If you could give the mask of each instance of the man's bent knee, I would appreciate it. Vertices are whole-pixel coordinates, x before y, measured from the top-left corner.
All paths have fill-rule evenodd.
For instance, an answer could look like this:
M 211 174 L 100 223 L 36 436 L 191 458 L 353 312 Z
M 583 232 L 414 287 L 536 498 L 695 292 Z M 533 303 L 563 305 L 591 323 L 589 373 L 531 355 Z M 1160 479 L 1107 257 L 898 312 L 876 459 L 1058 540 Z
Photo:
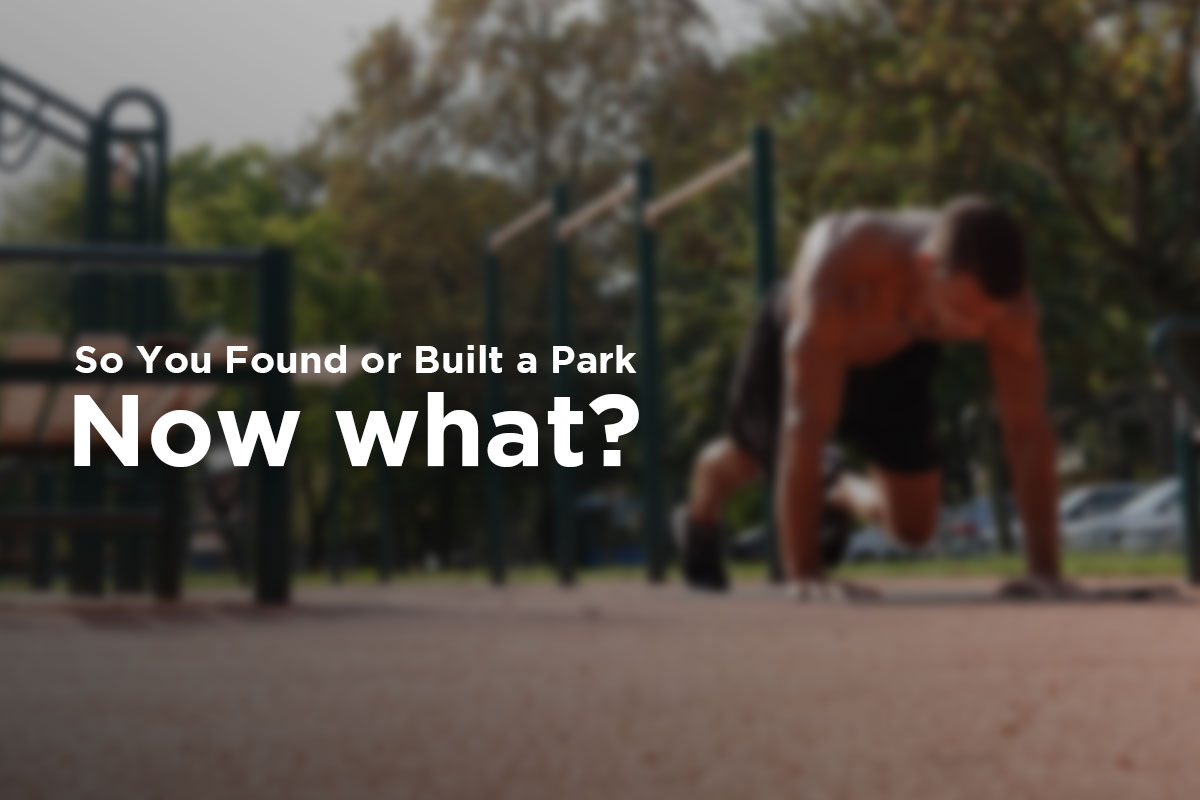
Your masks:
M 727 436 L 708 443 L 698 454 L 695 465 L 696 469 L 724 482 L 742 482 L 754 476 L 757 466 L 753 458 L 732 439 Z
M 885 473 L 882 477 L 882 487 L 884 491 L 884 520 L 889 533 L 898 541 L 910 547 L 920 547 L 929 543 L 936 534 L 940 494 L 940 477 L 936 472 L 916 475 Z

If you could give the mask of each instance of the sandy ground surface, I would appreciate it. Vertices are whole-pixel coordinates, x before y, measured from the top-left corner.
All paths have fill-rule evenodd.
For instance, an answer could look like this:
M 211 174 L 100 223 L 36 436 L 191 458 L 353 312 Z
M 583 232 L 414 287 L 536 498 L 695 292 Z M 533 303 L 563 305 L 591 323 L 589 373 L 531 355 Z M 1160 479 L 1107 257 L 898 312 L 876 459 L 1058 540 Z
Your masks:
M 523 586 L 497 592 L 480 586 L 434 585 L 303 591 L 290 610 L 255 610 L 242 596 L 198 593 L 177 609 L 162 609 L 140 601 L 71 602 L 63 598 L 0 597 L 0 797 L 9 798 L 731 798 L 1200 798 L 1200 604 L 1193 598 L 1137 603 L 1014 604 L 990 601 L 986 582 L 888 585 L 885 603 L 800 606 L 758 586 L 719 599 L 633 583 L 589 584 L 568 593 L 551 586 Z

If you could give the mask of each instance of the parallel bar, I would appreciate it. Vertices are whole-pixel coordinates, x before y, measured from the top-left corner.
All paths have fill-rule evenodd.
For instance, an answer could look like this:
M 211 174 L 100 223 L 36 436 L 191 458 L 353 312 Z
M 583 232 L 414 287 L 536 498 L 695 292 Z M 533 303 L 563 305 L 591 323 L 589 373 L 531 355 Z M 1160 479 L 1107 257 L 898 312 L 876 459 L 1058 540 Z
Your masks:
M 291 518 L 292 510 L 288 465 L 268 466 L 263 449 L 257 449 L 255 455 L 259 484 L 258 512 L 259 518 L 256 532 L 255 593 L 259 604 L 286 604 L 290 598 L 291 576 Z M 258 302 L 261 346 L 265 352 L 288 352 L 291 348 L 291 259 L 288 250 L 267 250 L 260 274 Z M 260 402 L 273 430 L 278 430 L 285 412 L 293 407 L 290 376 L 272 372 L 263 383 Z
M 486 538 L 485 549 L 491 582 L 498 587 L 506 582 L 507 533 L 505 524 L 504 471 L 487 459 L 485 465 L 485 490 Z M 501 291 L 498 256 L 492 251 L 484 254 L 485 338 L 488 347 L 502 348 L 501 310 Z M 485 443 L 495 436 L 494 415 L 503 410 L 504 392 L 502 376 L 489 370 L 485 379 Z
M 487 243 L 489 250 L 493 252 L 497 251 L 510 241 L 514 239 L 531 227 L 548 218 L 553 210 L 549 200 L 544 200 L 534 206 L 490 236 Z
M 337 411 L 342 408 L 341 399 L 341 386 L 334 386 L 330 393 L 330 404 L 331 408 L 328 465 L 330 472 L 326 518 L 326 563 L 331 583 L 340 584 L 342 577 L 342 490 L 345 454 L 339 435 L 339 427 L 336 417 Z
M 567 241 L 576 233 L 592 222 L 615 208 L 632 196 L 635 188 L 634 183 L 628 175 L 619 181 L 611 188 L 560 222 L 557 227 L 557 234 L 560 240 Z
M 662 446 L 663 432 L 660 419 L 660 402 L 659 329 L 657 309 L 657 245 L 655 230 L 645 222 L 644 208 L 653 196 L 653 164 L 643 157 L 636 166 L 636 192 L 634 205 L 639 273 L 638 300 L 638 324 L 640 339 L 640 408 L 643 445 L 642 486 L 642 531 L 646 549 L 648 578 L 653 584 L 665 580 L 667 568 L 666 527 L 662 490 Z
M 132 264 L 168 264 L 181 266 L 256 267 L 263 260 L 265 251 L 260 249 L 196 250 L 153 246 L 149 247 L 105 244 L 83 245 L 53 245 L 15 244 L 0 246 L 0 262 L 41 261 L 47 262 L 44 266 L 73 266 L 80 263 L 125 265 Z
M 560 585 L 569 586 L 575 582 L 576 555 L 574 521 L 574 502 L 571 472 L 556 462 L 552 468 L 555 557 Z M 570 256 L 568 244 L 554 235 L 551 239 L 550 270 L 550 310 L 552 323 L 551 346 L 570 346 L 569 274 L 570 270 Z M 556 224 L 565 218 L 569 210 L 569 195 L 566 183 L 558 183 L 554 189 L 553 207 Z M 557 397 L 571 397 L 570 375 L 565 369 L 552 376 L 553 395 Z
M 396 565 L 397 538 L 403 532 L 397 530 L 393 486 L 394 473 L 388 466 L 381 449 L 372 453 L 373 465 L 376 471 L 379 508 L 378 575 L 379 581 L 385 583 L 391 580 Z M 385 369 L 376 375 L 375 383 L 377 408 L 388 413 L 390 409 L 391 394 L 390 389 L 390 377 Z M 390 342 L 382 341 L 376 346 L 379 353 L 391 352 Z
M 750 150 L 744 150 L 707 169 L 657 200 L 649 204 L 644 213 L 644 223 L 653 226 L 664 216 L 693 197 L 745 170 L 751 163 L 752 159 Z
M 759 297 L 765 299 L 775 285 L 777 273 L 777 244 L 776 239 L 773 146 L 770 129 L 760 125 L 752 133 L 751 150 L 753 154 L 752 213 L 755 224 L 756 287 Z M 763 520 L 768 550 L 768 579 L 775 584 L 784 580 L 775 515 L 774 486 L 767 485 Z

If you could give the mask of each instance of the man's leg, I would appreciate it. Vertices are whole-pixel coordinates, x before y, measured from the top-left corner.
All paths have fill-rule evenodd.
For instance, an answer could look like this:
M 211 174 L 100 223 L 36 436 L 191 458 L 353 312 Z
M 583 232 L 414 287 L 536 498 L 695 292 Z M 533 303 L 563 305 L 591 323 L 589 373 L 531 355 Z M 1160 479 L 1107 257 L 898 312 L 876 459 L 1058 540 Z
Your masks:
M 828 498 L 830 502 L 858 517 L 878 526 L 900 543 L 912 547 L 919 547 L 928 543 L 935 535 L 940 504 L 940 471 L 932 470 L 911 473 L 890 471 L 880 467 L 873 467 L 867 477 L 844 473 L 829 491 Z
M 760 470 L 752 456 L 739 446 L 731 436 L 725 436 L 709 442 L 698 454 L 692 467 L 687 504 L 687 514 L 691 521 L 702 526 L 715 526 L 719 524 L 724 506 L 733 493 L 759 475 Z
M 728 575 L 724 562 L 724 536 L 720 524 L 723 509 L 730 496 L 759 472 L 756 462 L 730 435 L 711 442 L 700 451 L 693 466 L 687 502 L 676 514 L 673 526 L 685 581 L 693 588 L 720 591 L 728 587 Z

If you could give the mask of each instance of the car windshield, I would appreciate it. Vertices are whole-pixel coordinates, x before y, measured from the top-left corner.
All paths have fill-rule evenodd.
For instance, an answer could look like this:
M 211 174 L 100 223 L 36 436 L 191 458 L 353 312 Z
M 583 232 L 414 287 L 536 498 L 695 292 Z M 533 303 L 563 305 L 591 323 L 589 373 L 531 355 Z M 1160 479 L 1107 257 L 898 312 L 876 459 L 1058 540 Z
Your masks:
M 1105 485 L 1078 487 L 1067 492 L 1060 500 L 1059 509 L 1060 516 L 1066 519 L 1075 519 L 1113 511 L 1128 502 L 1141 491 L 1141 487 L 1133 484 L 1109 484 Z
M 1169 478 L 1152 486 L 1137 496 L 1121 509 L 1123 514 L 1137 514 L 1155 511 L 1161 503 L 1169 501 L 1178 491 L 1178 481 L 1174 478 Z
M 1088 502 L 1086 507 L 1089 513 L 1096 513 L 1114 510 L 1131 500 L 1140 490 L 1136 487 L 1130 486 L 1128 487 L 1113 487 L 1098 491 Z
M 1059 508 L 1060 515 L 1066 516 L 1074 512 L 1085 499 L 1089 492 L 1089 488 L 1077 488 L 1071 490 L 1062 497 L 1060 501 Z

